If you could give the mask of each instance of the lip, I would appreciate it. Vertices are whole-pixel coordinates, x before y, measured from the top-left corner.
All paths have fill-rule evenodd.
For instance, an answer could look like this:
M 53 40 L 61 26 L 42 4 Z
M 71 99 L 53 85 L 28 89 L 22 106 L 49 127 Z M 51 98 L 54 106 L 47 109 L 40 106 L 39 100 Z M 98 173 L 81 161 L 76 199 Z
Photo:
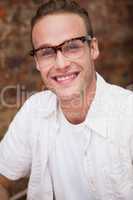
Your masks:
M 53 81 L 54 80 L 57 84 L 63 85 L 67 85 L 72 83 L 78 76 L 80 72 L 76 72 L 78 71 L 64 74 L 58 74 L 54 76 L 51 77 Z

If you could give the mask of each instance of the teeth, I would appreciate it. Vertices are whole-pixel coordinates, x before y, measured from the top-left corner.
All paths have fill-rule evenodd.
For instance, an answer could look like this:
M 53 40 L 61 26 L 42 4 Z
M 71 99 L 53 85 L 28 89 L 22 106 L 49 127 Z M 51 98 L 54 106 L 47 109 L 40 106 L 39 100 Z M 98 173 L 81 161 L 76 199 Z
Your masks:
M 73 74 L 71 75 L 59 77 L 56 78 L 58 82 L 59 81 L 63 81 L 71 79 L 75 77 L 77 75 Z

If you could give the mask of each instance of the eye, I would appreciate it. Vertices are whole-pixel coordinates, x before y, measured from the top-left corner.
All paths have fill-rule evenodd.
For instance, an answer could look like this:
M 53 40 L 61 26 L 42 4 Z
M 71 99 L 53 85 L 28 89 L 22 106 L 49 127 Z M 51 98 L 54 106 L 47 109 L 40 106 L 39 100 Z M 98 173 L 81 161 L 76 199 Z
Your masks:
M 38 54 L 38 56 L 43 57 L 50 57 L 54 55 L 55 54 L 55 50 L 53 48 L 49 47 L 41 49 L 37 52 Z
M 64 50 L 67 51 L 76 51 L 80 49 L 83 45 L 81 41 L 79 40 L 71 40 L 73 41 L 69 41 L 66 45 L 65 43 Z

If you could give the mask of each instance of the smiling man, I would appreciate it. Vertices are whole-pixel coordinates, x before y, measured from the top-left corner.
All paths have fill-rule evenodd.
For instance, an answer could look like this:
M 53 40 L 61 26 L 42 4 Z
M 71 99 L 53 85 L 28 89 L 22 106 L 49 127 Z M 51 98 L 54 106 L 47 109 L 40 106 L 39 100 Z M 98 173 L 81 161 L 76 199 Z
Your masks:
M 133 168 L 132 164 L 133 160 L 133 94 L 119 87 L 108 84 L 103 79 L 95 70 L 94 63 L 99 54 L 97 39 L 94 37 L 88 13 L 76 3 L 72 1 L 59 0 L 57 1 L 52 0 L 40 6 L 32 20 L 32 28 L 31 33 L 33 49 L 29 53 L 34 57 L 36 65 L 47 88 L 47 90 L 34 95 L 27 100 L 12 122 L 7 133 L 2 141 L 0 145 L 0 197 L 4 200 L 8 199 L 8 191 L 13 181 L 25 176 L 29 176 L 29 181 L 27 199 L 32 200 L 105 200 L 109 199 L 116 200 L 120 199 L 129 200 L 133 200 Z
M 60 102 L 60 106 L 64 108 L 64 103 L 68 105 L 65 114 L 67 119 L 73 123 L 80 122 L 84 120 L 90 104 L 90 97 L 94 96 L 96 84 L 96 79 L 94 67 L 94 61 L 98 56 L 99 53 L 97 44 L 97 40 L 92 35 L 91 30 L 87 30 L 87 28 L 82 16 L 76 13 L 70 13 L 66 11 L 64 13 L 60 11 L 53 13 L 48 15 L 42 18 L 37 20 L 33 27 L 32 34 L 32 38 L 34 49 L 32 52 L 35 57 L 36 64 L 37 68 L 40 72 L 45 84 L 48 89 L 53 91 L 57 96 Z M 76 96 L 76 102 L 79 101 L 79 102 L 76 106 L 72 105 L 75 100 Z M 75 116 L 75 108 L 80 115 Z M 73 119 L 73 113 L 75 119 Z

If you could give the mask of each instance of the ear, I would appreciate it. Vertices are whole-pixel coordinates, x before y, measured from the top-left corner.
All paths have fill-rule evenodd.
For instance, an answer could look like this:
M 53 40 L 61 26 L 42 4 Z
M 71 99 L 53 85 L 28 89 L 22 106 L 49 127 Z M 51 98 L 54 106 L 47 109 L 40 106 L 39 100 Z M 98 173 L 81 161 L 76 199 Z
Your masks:
M 94 38 L 96 37 L 92 38 L 92 40 L 90 44 L 90 50 L 91 58 L 94 60 L 98 58 L 99 54 L 98 42 L 96 38 Z
M 38 62 L 36 56 L 34 56 L 35 64 L 36 64 L 36 68 L 39 72 L 40 71 L 40 67 Z

